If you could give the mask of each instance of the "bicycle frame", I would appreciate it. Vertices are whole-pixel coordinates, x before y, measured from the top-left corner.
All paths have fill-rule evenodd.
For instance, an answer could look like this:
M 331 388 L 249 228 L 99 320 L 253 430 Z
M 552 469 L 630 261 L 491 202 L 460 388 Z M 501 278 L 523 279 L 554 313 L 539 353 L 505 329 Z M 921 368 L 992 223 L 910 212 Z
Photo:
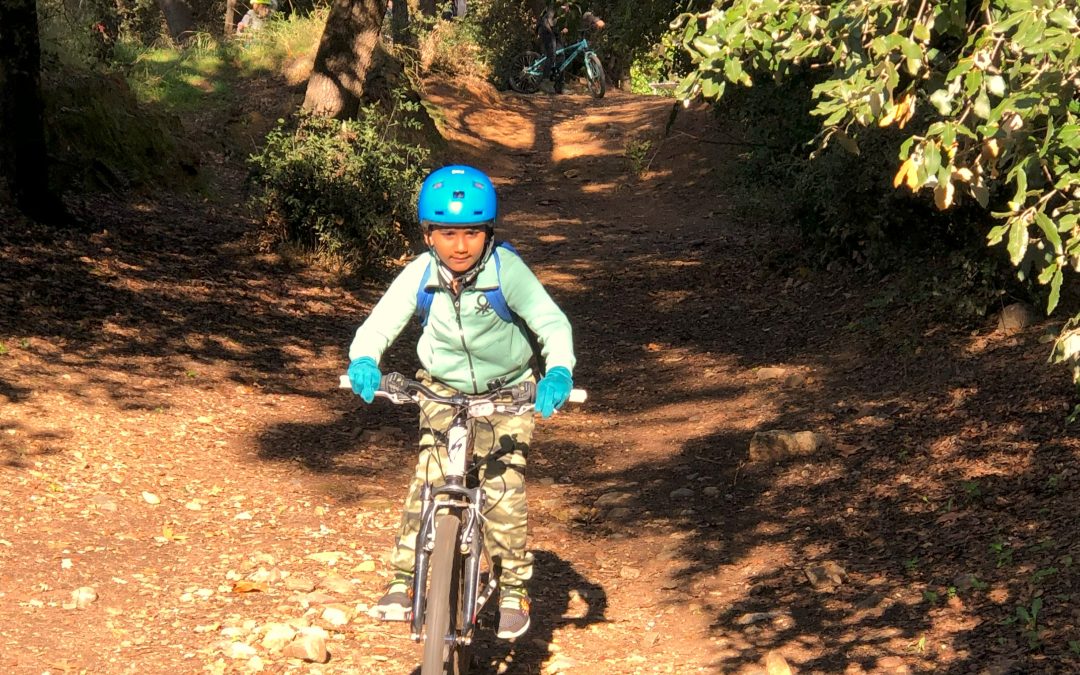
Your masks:
M 553 71 L 556 75 L 560 75 L 566 71 L 573 62 L 579 55 L 583 56 L 592 53 L 586 38 L 581 38 L 578 42 L 555 50 L 555 64 Z M 547 57 L 548 56 L 544 55 L 532 64 L 528 71 L 529 74 L 537 77 L 542 76 Z
M 483 511 L 486 496 L 481 486 L 470 488 L 466 485 L 467 466 L 472 456 L 473 436 L 472 417 L 480 416 L 470 408 L 457 411 L 447 431 L 448 466 L 444 471 L 445 483 L 437 488 L 428 482 L 421 490 L 421 525 L 417 540 L 415 566 L 411 634 L 412 640 L 421 641 L 424 622 L 428 560 L 435 543 L 436 516 L 443 511 L 455 512 L 461 519 L 459 550 L 464 557 L 462 613 L 467 623 L 459 628 L 456 642 L 462 645 L 471 645 L 478 613 L 497 590 L 498 580 L 492 575 L 484 589 L 478 589 L 482 564 L 486 560 L 490 571 L 491 561 L 484 544 Z
M 475 419 L 500 414 L 520 415 L 534 412 L 536 385 L 530 380 L 505 388 L 497 380 L 488 384 L 494 391 L 479 395 L 442 395 L 421 383 L 408 380 L 398 373 L 390 373 L 383 377 L 376 395 L 398 403 L 429 401 L 452 407 L 453 415 L 446 431 L 447 462 L 443 469 L 443 484 L 437 487 L 428 481 L 421 488 L 421 524 L 416 543 L 411 626 L 411 639 L 425 642 L 423 673 L 433 672 L 432 657 L 437 657 L 436 647 L 442 647 L 443 663 L 469 657 L 467 647 L 472 643 L 479 613 L 499 588 L 496 570 L 484 541 L 484 508 L 486 499 L 482 483 L 470 488 L 467 478 L 476 466 L 470 466 L 473 452 Z M 429 568 L 433 554 L 436 560 L 449 560 L 453 568 L 438 567 L 430 581 L 440 587 L 431 623 L 427 623 Z M 445 526 L 457 527 L 457 540 L 436 536 Z M 567 401 L 579 403 L 586 399 L 586 391 L 573 389 Z M 433 641 L 432 629 L 442 631 L 447 623 L 452 626 L 441 639 L 441 644 Z M 487 583 L 480 589 L 480 580 L 485 564 L 489 575 Z M 339 377 L 339 387 L 351 388 L 348 375 Z M 447 617 L 446 611 L 459 611 L 460 622 L 456 622 Z M 461 593 L 456 604 L 453 599 L 455 591 Z

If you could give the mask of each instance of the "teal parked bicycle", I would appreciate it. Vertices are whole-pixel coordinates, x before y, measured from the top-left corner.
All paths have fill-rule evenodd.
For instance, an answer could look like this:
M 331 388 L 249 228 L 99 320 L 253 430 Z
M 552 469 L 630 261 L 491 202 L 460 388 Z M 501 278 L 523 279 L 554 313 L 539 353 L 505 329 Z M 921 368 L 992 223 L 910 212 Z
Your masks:
M 565 73 L 579 56 L 583 56 L 585 73 L 590 94 L 597 99 L 602 98 L 607 90 L 604 73 L 599 57 L 590 47 L 586 38 L 582 37 L 578 42 L 556 50 L 553 72 L 555 91 L 561 94 L 564 87 Z M 508 79 L 508 83 L 511 89 L 519 93 L 532 94 L 539 90 L 542 80 L 547 57 L 533 51 L 526 51 L 513 61 Z

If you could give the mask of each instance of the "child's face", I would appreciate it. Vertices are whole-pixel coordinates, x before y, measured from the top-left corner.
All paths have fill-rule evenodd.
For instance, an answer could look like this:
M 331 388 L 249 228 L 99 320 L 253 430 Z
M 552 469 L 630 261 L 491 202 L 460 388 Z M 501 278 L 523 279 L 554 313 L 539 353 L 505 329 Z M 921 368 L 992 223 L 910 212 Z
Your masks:
M 424 235 L 426 243 L 433 248 L 440 259 L 450 270 L 456 273 L 463 273 L 472 268 L 479 260 L 484 251 L 487 235 L 486 229 L 481 228 L 434 228 Z

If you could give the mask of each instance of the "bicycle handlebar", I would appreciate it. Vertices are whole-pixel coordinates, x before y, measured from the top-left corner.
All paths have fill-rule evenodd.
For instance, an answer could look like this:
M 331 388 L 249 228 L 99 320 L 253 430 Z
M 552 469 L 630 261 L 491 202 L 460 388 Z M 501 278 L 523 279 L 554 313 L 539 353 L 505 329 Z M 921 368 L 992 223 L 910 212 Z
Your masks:
M 501 387 L 485 393 L 473 395 L 459 393 L 448 396 L 439 394 L 420 382 L 408 379 L 399 373 L 393 372 L 383 376 L 379 389 L 375 393 L 376 397 L 386 398 L 397 405 L 407 402 L 418 402 L 422 399 L 437 403 L 456 406 L 473 410 L 478 404 L 493 403 L 492 412 L 498 411 L 513 414 L 522 414 L 533 410 L 536 392 L 536 385 L 529 381 L 506 387 Z M 583 389 L 572 389 L 567 402 L 582 403 L 587 399 L 587 392 Z M 351 389 L 352 385 L 347 375 L 339 376 L 339 388 Z

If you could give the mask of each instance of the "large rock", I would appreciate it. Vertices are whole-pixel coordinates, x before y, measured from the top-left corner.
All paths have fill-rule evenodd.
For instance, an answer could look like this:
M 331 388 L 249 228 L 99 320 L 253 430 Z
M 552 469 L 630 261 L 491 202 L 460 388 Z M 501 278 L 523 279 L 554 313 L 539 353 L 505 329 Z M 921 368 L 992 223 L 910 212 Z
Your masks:
M 811 586 L 817 590 L 831 591 L 844 584 L 847 578 L 847 573 L 840 565 L 832 561 L 826 561 L 820 564 L 812 565 L 805 568 L 804 571 Z
M 277 623 L 270 623 L 265 628 L 265 633 L 261 643 L 262 647 L 271 652 L 280 652 L 295 638 L 297 633 L 295 629 L 285 624 Z
M 765 671 L 766 675 L 795 675 L 795 671 L 781 654 L 775 650 L 768 652 L 765 658 Z
M 1036 312 L 1028 305 L 1024 303 L 1013 303 L 1003 308 L 998 317 L 998 329 L 1007 334 L 1019 332 L 1034 324 L 1038 319 Z
M 755 433 L 751 439 L 749 449 L 749 461 L 776 461 L 792 457 L 809 456 L 828 447 L 830 441 L 822 434 L 809 431 L 792 432 L 781 430 L 769 430 Z
M 283 653 L 285 657 L 301 659 L 308 662 L 321 663 L 326 663 L 330 656 L 326 646 L 326 642 L 328 635 L 324 630 L 313 627 L 302 630 L 299 636 L 284 649 Z

